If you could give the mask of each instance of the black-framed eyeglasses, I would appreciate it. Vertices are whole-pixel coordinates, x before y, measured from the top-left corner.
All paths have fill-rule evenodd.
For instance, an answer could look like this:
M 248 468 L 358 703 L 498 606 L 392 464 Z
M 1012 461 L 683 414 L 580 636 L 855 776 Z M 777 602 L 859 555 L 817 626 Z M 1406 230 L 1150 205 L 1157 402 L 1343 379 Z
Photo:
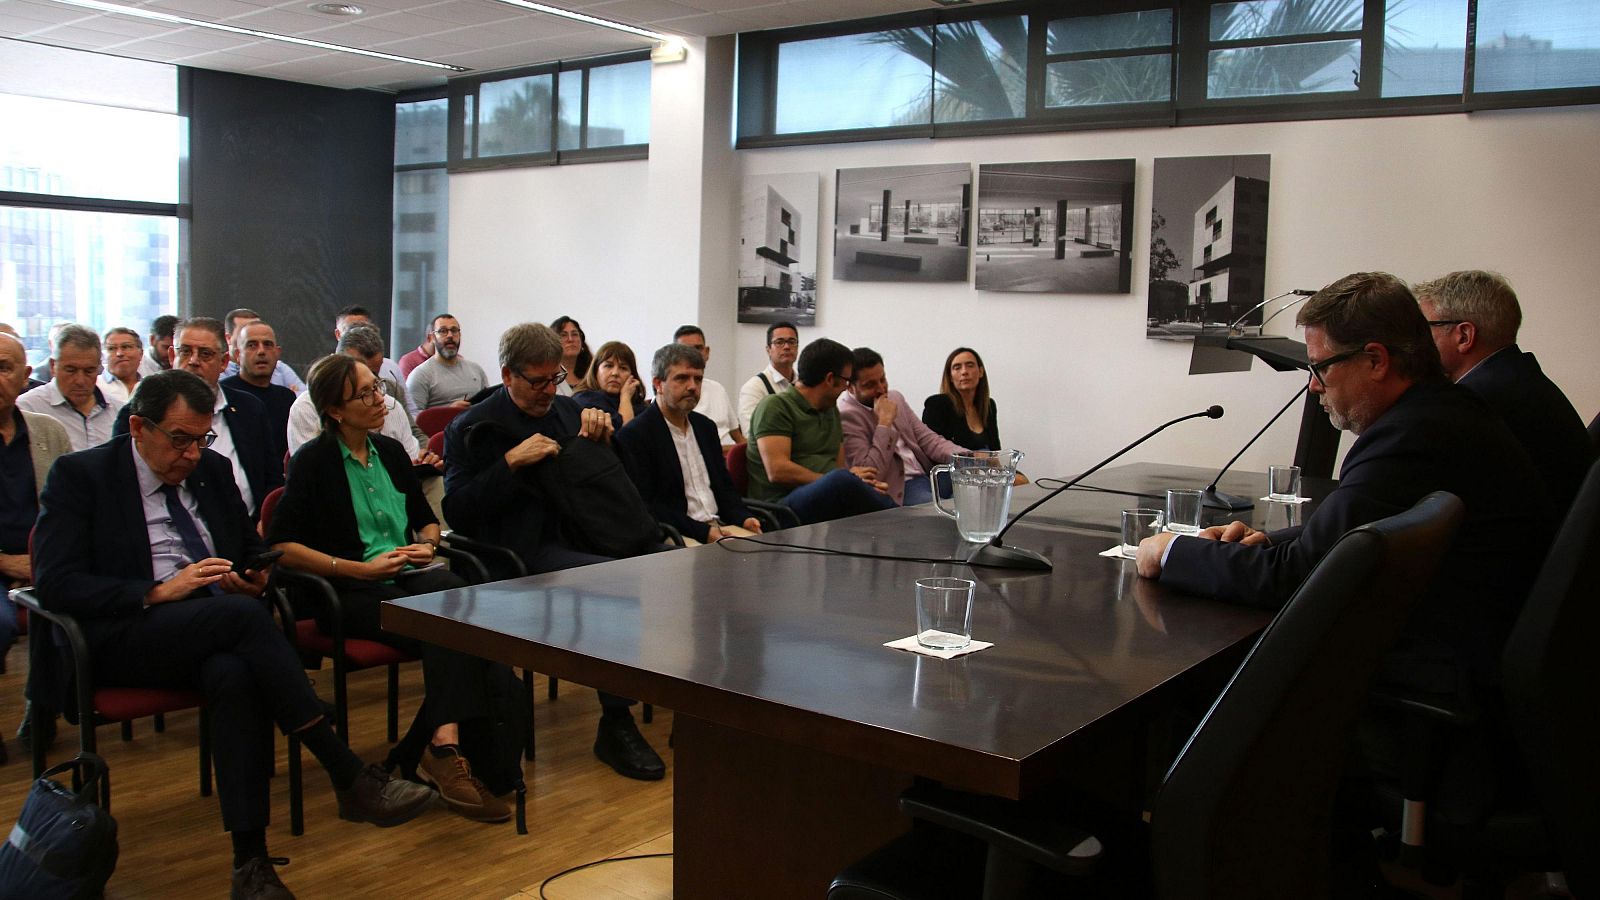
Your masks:
M 1432 327 L 1453 327 L 1457 325 L 1465 323 L 1466 320 L 1427 320 L 1427 324 Z
M 1335 354 L 1320 361 L 1309 363 L 1308 368 L 1311 375 L 1322 389 L 1326 390 L 1327 386 L 1323 376 L 1333 366 L 1339 363 L 1353 358 L 1366 352 L 1364 345 L 1363 347 Z
M 373 407 L 384 405 L 387 392 L 384 382 L 378 381 L 366 388 L 357 392 L 349 399 L 354 400 Z
M 179 345 L 173 353 L 177 359 L 187 359 L 191 357 L 196 357 L 203 363 L 210 363 L 221 355 L 220 351 L 208 348 L 192 347 L 188 345 Z
M 459 336 L 462 332 L 460 327 L 456 326 L 457 327 L 445 327 L 435 329 L 433 333 L 442 336 L 449 336 L 454 335 Z
M 196 444 L 203 449 L 211 447 L 218 437 L 217 433 L 209 431 L 202 435 L 175 434 L 146 419 L 145 424 L 166 436 L 169 440 L 173 449 L 181 452 Z
M 797 347 L 799 343 L 798 338 L 776 338 L 771 341 L 769 345 L 788 347 Z
M 567 368 L 563 366 L 557 370 L 554 375 L 544 378 L 532 378 L 515 369 L 511 370 L 535 391 L 540 392 L 553 385 L 558 385 L 566 379 L 569 373 Z

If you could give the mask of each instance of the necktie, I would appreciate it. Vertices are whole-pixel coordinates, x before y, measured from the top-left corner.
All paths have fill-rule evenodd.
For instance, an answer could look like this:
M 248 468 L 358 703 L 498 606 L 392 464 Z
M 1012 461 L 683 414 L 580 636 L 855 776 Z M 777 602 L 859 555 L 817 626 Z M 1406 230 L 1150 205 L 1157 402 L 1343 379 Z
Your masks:
M 191 563 L 208 558 L 212 555 L 208 549 L 193 519 L 182 503 L 176 485 L 164 484 L 159 488 L 165 497 L 166 507 L 173 525 L 177 531 L 191 559 Z M 220 595 L 221 591 L 214 583 L 205 588 L 210 595 Z

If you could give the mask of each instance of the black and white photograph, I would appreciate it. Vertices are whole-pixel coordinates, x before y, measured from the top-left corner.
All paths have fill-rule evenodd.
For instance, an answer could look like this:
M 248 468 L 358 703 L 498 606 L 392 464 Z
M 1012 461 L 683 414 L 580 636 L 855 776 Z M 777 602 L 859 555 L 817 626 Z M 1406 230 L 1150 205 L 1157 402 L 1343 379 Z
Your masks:
M 972 180 L 970 164 L 958 164 L 839 169 L 837 179 L 833 276 L 839 281 L 959 282 L 967 280 Z
M 817 241 L 820 206 L 820 176 L 816 173 L 792 173 L 747 176 L 743 184 L 739 257 L 737 320 L 741 323 L 769 324 L 786 320 L 805 327 L 817 324 Z
M 1133 159 L 990 164 L 979 166 L 975 259 L 975 288 L 987 291 L 1068 293 L 1129 293 L 1131 289 L 1131 257 L 1135 164 Z
M 1264 299 L 1267 248 L 1270 154 L 1229 156 L 1158 158 L 1154 162 L 1147 338 L 1190 341 L 1202 328 L 1227 326 Z M 1260 309 L 1243 319 L 1243 326 L 1261 325 Z

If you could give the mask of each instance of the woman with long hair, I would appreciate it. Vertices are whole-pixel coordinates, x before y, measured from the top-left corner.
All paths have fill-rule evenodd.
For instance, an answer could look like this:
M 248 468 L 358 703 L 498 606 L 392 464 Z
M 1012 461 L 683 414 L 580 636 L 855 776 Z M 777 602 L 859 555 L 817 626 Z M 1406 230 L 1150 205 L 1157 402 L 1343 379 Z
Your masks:
M 587 344 L 586 336 L 578 322 L 569 316 L 562 316 L 555 320 L 550 326 L 560 339 L 563 351 L 562 364 L 567 373 L 566 379 L 557 385 L 558 395 L 571 396 L 583 388 L 578 386 L 588 373 L 593 359 L 593 354 Z
M 573 399 L 580 408 L 599 408 L 610 414 L 615 428 L 619 429 L 645 408 L 645 393 L 637 372 L 635 354 L 627 344 L 619 341 L 609 341 L 601 346 L 588 373 L 579 385 Z
M 927 397 L 921 419 L 930 429 L 968 450 L 1001 450 L 997 421 L 997 407 L 990 395 L 988 378 L 980 356 L 972 348 L 958 347 L 947 356 L 941 380 L 940 392 Z

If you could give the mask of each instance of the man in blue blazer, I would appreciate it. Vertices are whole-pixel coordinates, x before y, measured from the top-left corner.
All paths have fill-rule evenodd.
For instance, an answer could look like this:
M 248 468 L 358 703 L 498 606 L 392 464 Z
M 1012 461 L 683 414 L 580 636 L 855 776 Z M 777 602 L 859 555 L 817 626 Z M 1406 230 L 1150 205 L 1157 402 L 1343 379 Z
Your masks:
M 1570 506 L 1595 456 L 1583 420 L 1558 386 L 1544 374 L 1533 353 L 1521 351 L 1515 342 L 1522 318 L 1518 297 L 1504 277 L 1488 271 L 1471 270 L 1455 272 L 1415 286 L 1419 306 L 1427 319 L 1445 371 L 1451 380 L 1473 391 L 1501 416 L 1536 464 L 1559 515 Z
M 704 361 L 697 348 L 673 342 L 656 351 L 652 364 L 652 381 L 655 400 L 617 433 L 614 440 L 628 472 L 656 519 L 672 525 L 687 538 L 704 543 L 726 536 L 760 532 L 760 523 L 741 500 L 728 473 L 716 423 L 695 411 L 704 375 Z
M 97 685 L 191 689 L 202 692 L 210 712 L 220 805 L 234 848 L 232 897 L 287 897 L 266 848 L 272 744 L 268 730 L 274 722 L 286 733 L 296 733 L 331 775 L 341 818 L 387 826 L 409 820 L 430 805 L 433 793 L 421 785 L 390 781 L 380 768 L 365 766 L 333 732 L 294 652 L 259 599 L 267 585 L 266 565 L 240 572 L 234 568 L 266 548 L 245 510 L 227 460 L 210 450 L 214 392 L 199 376 L 177 369 L 144 377 L 130 402 L 130 431 L 99 446 L 60 458 L 44 489 L 34 543 L 35 589 L 44 607 L 77 619 L 94 660 Z M 31 645 L 38 655 L 31 691 L 53 691 L 60 705 L 69 697 L 65 661 L 43 635 Z
M 195 317 L 179 322 L 174 334 L 174 368 L 186 370 L 199 377 L 212 389 L 214 398 L 212 429 L 218 436 L 211 448 L 232 463 L 237 487 L 252 518 L 258 516 L 261 503 L 270 492 L 283 484 L 287 434 L 272 427 L 272 419 L 263 403 L 244 390 L 220 383 L 222 373 L 229 360 L 224 326 L 219 320 L 205 317 Z M 124 407 L 114 429 L 114 434 L 127 434 L 129 411 Z

